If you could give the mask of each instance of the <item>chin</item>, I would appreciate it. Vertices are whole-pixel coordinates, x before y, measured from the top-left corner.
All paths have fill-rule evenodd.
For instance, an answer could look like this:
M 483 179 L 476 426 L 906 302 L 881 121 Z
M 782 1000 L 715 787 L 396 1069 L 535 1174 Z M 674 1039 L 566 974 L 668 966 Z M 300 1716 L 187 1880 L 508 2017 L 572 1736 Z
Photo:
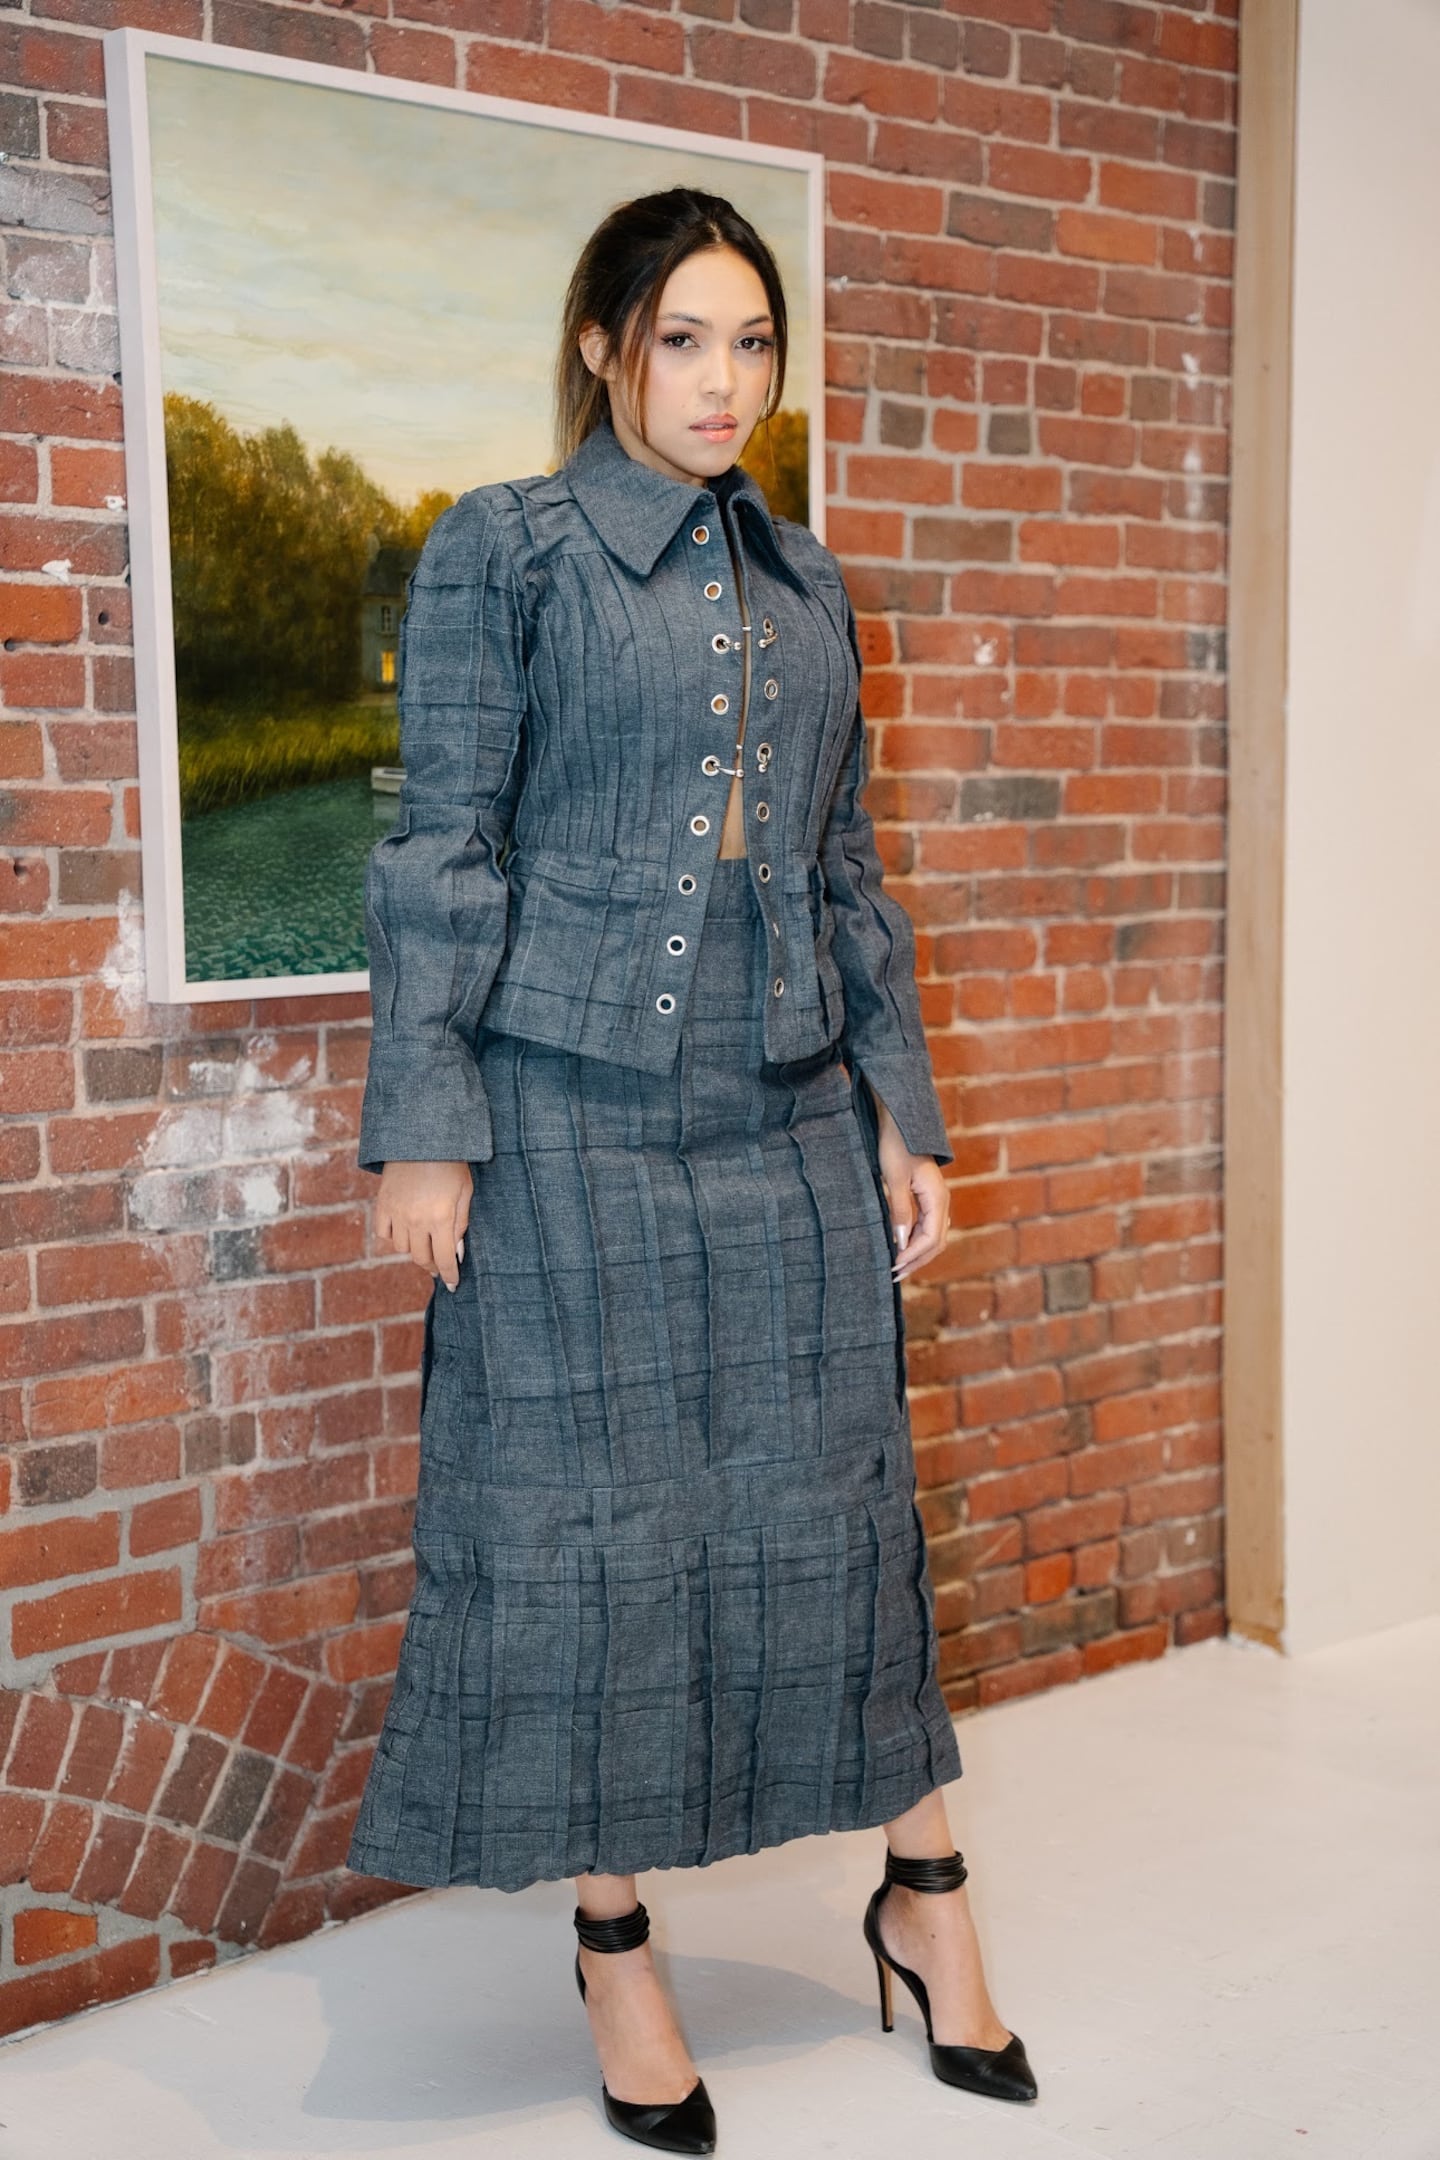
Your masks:
M 734 435 L 724 442 L 717 442 L 705 435 L 687 431 L 685 436 L 686 452 L 689 457 L 725 463 L 732 461 L 744 439 L 738 428 Z

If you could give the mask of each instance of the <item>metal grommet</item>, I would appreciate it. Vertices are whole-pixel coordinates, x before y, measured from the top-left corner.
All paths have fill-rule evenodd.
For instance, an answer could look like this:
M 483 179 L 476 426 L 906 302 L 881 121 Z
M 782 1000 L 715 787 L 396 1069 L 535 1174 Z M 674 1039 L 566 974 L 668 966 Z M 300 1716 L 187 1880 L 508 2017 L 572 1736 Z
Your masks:
M 756 817 L 761 823 L 769 819 L 769 807 L 767 802 L 761 801 L 756 804 Z
M 763 742 L 757 745 L 756 760 L 757 771 L 763 772 L 767 769 L 772 755 L 772 747 L 769 743 Z
M 700 523 L 692 530 L 692 540 L 697 544 L 703 545 L 708 542 L 710 535 L 708 527 Z
M 655 1000 L 657 1010 L 667 1014 L 675 1009 L 675 998 L 669 993 L 661 993 Z
M 722 654 L 730 650 L 731 641 L 725 632 L 717 632 L 711 640 L 712 651 Z
M 701 836 L 708 831 L 710 822 L 709 818 L 701 813 L 690 819 L 690 830 Z
M 701 770 L 708 775 L 714 775 L 720 771 L 720 760 L 714 753 L 705 755 L 701 762 Z
M 757 873 L 761 882 L 767 882 L 770 880 L 771 872 L 769 864 L 761 863 L 757 868 Z
M 783 977 L 777 976 L 774 981 L 773 988 L 773 994 L 777 996 L 783 993 L 784 985 Z
M 703 588 L 704 596 L 711 601 L 718 600 L 721 596 L 723 588 L 719 582 L 711 580 Z
M 667 941 L 667 950 L 673 954 L 680 954 L 685 950 L 687 941 L 683 935 L 674 934 Z
M 774 677 L 767 679 L 764 685 L 764 694 L 767 699 L 774 699 L 779 693 L 779 683 Z
M 710 700 L 711 710 L 717 714 L 723 714 L 729 710 L 729 698 L 723 694 L 718 694 Z
M 683 893 L 688 894 L 695 891 L 697 882 L 694 876 L 690 873 L 682 873 L 677 882 L 678 889 Z

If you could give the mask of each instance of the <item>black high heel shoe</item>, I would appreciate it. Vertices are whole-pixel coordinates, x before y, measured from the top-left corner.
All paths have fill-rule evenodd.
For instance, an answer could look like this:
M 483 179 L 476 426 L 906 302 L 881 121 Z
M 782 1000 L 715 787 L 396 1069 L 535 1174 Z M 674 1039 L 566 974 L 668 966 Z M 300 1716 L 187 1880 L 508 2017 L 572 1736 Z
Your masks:
M 893 2030 L 892 1971 L 899 1974 L 915 1997 L 924 2018 L 931 2065 L 937 2079 L 990 2097 L 1027 2102 L 1037 2098 L 1038 2086 L 1019 2035 L 1012 2035 L 1000 2050 L 934 2042 L 928 1991 L 919 1975 L 894 1960 L 884 1948 L 878 1929 L 878 1910 L 892 1882 L 916 1890 L 939 1893 L 960 1887 L 969 1873 L 959 1852 L 940 1858 L 902 1859 L 887 1849 L 884 1880 L 871 1897 L 863 1919 L 863 1932 L 877 1964 L 883 2031 Z
M 612 2096 L 602 2079 L 602 2098 L 607 2121 L 621 2133 L 647 2146 L 683 2154 L 705 2154 L 715 2150 L 717 2131 L 714 2111 L 702 2077 L 678 2102 L 653 2104 L 625 2101 Z M 649 1937 L 649 1915 L 639 1900 L 631 1912 L 611 1919 L 592 1919 L 576 1906 L 573 1921 L 582 1946 L 599 1952 L 622 1952 L 643 1944 Z M 574 1970 L 582 2002 L 586 1999 L 586 1988 L 577 1950 Z

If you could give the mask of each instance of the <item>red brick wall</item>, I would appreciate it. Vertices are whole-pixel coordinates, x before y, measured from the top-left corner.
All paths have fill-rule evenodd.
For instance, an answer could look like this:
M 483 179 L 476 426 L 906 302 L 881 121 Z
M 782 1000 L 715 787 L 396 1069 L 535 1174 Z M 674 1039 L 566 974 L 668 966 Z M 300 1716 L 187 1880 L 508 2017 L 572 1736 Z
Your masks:
M 338 8 L 211 0 L 221 43 L 819 150 L 830 160 L 827 298 L 831 528 L 863 620 L 877 769 L 871 792 L 892 879 L 915 917 L 935 1062 L 956 1142 L 953 1249 L 907 1289 L 914 1415 L 950 1702 L 958 1710 L 1159 1653 L 1222 1628 L 1218 1356 L 1226 438 L 1236 1 L 976 0 L 959 8 L 872 0 L 692 0 L 689 6 L 517 0 Z M 136 9 L 32 0 L 0 25 L 8 379 L 0 452 L 0 768 L 6 777 L 0 899 L 0 1415 L 9 1472 L 1 1488 L 0 2029 L 9 2031 L 308 1930 L 388 1894 L 341 1863 L 408 1603 L 422 1275 L 369 1242 L 371 1183 L 352 1161 L 369 1012 L 365 997 L 152 1009 L 143 998 L 133 683 L 100 33 L 118 19 L 202 36 L 200 0 Z

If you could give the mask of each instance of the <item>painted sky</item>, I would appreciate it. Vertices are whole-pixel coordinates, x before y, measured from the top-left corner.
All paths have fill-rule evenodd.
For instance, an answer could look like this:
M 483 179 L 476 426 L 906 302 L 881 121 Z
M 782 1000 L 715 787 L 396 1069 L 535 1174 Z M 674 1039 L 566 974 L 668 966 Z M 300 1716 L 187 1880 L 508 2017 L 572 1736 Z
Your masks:
M 311 450 L 345 449 L 402 505 L 430 487 L 450 491 L 545 470 L 551 462 L 550 381 L 563 292 L 581 244 L 616 201 L 681 182 L 725 195 L 755 222 L 777 255 L 792 315 L 786 405 L 804 405 L 808 366 L 806 174 L 798 170 L 653 147 L 150 55 L 147 63 L 164 388 L 209 401 L 243 433 L 288 420 Z

